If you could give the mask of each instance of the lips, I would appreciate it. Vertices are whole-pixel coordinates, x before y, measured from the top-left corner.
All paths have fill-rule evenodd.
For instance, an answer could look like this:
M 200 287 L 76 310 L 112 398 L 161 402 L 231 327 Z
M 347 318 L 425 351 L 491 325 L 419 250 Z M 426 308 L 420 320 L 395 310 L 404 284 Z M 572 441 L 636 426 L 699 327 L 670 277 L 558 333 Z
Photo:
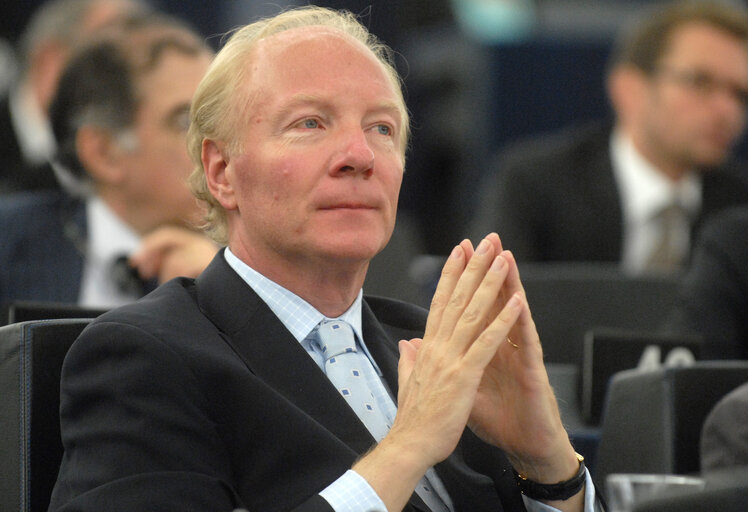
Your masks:
M 376 206 L 360 203 L 352 203 L 346 202 L 344 203 L 338 203 L 321 207 L 320 210 L 371 210 L 376 209 Z

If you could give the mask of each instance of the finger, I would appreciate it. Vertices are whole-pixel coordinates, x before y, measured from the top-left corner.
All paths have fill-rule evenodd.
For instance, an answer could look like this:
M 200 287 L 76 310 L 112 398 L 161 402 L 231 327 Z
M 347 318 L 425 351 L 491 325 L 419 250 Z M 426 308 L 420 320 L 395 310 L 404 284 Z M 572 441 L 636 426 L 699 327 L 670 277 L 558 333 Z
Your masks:
M 468 261 L 472 256 L 474 252 L 473 246 L 470 240 L 469 239 L 465 239 L 461 242 L 460 242 L 459 246 L 463 248 L 465 256 L 466 261 Z
M 494 247 L 495 254 L 500 254 L 503 249 L 502 244 L 500 238 L 498 234 L 494 232 L 492 232 L 485 237 Z
M 184 243 L 186 237 L 192 234 L 181 228 L 170 226 L 163 226 L 151 232 L 142 238 L 140 245 L 134 256 L 136 258 L 142 256 L 143 258 L 147 257 L 151 257 L 155 254 L 167 252 L 175 246 Z
M 442 313 L 437 335 L 442 339 L 449 339 L 474 295 L 481 285 L 494 260 L 493 246 L 491 242 L 484 239 L 478 246 L 465 268 L 448 300 L 447 305 Z M 478 302 L 474 311 L 482 317 L 488 312 L 479 306 L 484 303 Z
M 518 292 L 525 296 L 525 291 L 520 279 L 519 270 L 515 259 L 511 251 L 506 250 L 502 252 L 509 265 L 509 271 L 507 275 L 505 290 L 507 294 L 507 298 Z
M 475 342 L 471 345 L 466 353 L 465 360 L 466 363 L 479 368 L 485 368 L 493 358 L 500 344 L 504 342 L 521 314 L 525 302 L 523 296 L 519 294 L 515 294 L 509 300 L 498 315 L 478 337 Z
M 460 317 L 454 331 L 455 348 L 464 351 L 494 319 L 498 313 L 495 307 L 498 295 L 502 289 L 508 270 L 507 262 L 502 255 L 498 255 L 494 259 L 479 286 L 472 296 L 469 303 Z
M 525 290 L 522 284 L 518 267 L 512 253 L 508 250 L 503 252 L 507 260 L 509 268 L 506 280 L 505 294 L 519 294 L 524 300 L 524 305 L 521 311 L 516 325 L 512 333 L 515 342 L 529 349 L 536 348 L 541 350 L 540 341 L 527 299 Z
M 401 340 L 398 345 L 400 353 L 400 357 L 398 363 L 398 377 L 399 389 L 403 390 L 414 368 L 419 344 L 414 343 L 415 340 Z
M 432 298 L 424 334 L 424 337 L 429 338 L 435 335 L 438 329 L 441 319 L 442 313 L 464 269 L 467 260 L 466 256 L 467 250 L 472 254 L 472 245 L 466 240 L 454 248 L 444 265 L 434 294 Z
M 165 227 L 161 227 L 143 237 L 138 248 L 131 256 L 129 260 L 130 264 L 137 269 L 143 278 L 150 278 L 155 277 L 162 265 L 166 254 L 176 244 L 176 240 L 181 234 L 177 228 Z
M 503 250 L 499 235 L 493 232 L 487 235 L 484 239 L 488 240 L 494 247 L 494 253 L 499 254 Z M 465 249 L 466 259 L 469 260 L 472 256 L 474 252 L 469 240 L 465 239 L 460 245 Z
M 146 251 L 138 251 L 138 253 L 132 255 L 128 261 L 131 266 L 137 269 L 139 276 L 145 279 L 155 278 L 162 264 L 164 253 L 160 252 Z

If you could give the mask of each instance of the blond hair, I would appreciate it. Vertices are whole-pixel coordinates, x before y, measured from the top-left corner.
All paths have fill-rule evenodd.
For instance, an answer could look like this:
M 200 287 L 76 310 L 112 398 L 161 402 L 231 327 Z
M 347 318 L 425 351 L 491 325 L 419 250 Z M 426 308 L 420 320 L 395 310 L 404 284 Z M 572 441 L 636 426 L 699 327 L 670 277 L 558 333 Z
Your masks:
M 204 229 L 219 243 L 227 243 L 227 229 L 226 212 L 209 190 L 202 162 L 202 142 L 207 139 L 225 142 L 228 153 L 238 153 L 244 150 L 238 136 L 244 128 L 242 122 L 248 118 L 247 111 L 251 107 L 250 88 L 246 87 L 246 81 L 250 79 L 247 58 L 260 41 L 273 35 L 296 28 L 320 26 L 337 30 L 366 46 L 379 61 L 398 94 L 403 118 L 402 147 L 406 147 L 409 130 L 408 114 L 404 102 L 399 75 L 395 69 L 391 50 L 371 33 L 349 12 L 311 6 L 286 11 L 274 17 L 261 20 L 236 30 L 216 56 L 194 95 L 190 115 L 191 122 L 188 134 L 188 147 L 194 166 L 189 182 L 195 196 L 207 204 Z

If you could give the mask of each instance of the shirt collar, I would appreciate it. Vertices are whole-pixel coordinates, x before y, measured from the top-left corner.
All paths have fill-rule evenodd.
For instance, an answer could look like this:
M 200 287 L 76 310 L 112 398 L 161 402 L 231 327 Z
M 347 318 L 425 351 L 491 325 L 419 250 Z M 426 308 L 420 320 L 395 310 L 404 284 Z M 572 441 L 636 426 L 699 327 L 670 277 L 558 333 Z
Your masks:
M 631 139 L 619 130 L 614 130 L 611 139 L 611 151 L 614 174 L 621 192 L 624 215 L 635 222 L 645 222 L 674 201 L 678 202 L 683 207 L 693 216 L 697 213 L 701 206 L 701 176 L 694 170 L 690 171 L 679 182 L 672 182 L 660 172 L 637 151 Z
M 305 300 L 256 271 L 233 254 L 230 249 L 226 248 L 224 255 L 227 262 L 270 308 L 284 325 L 299 342 L 305 339 L 316 326 L 326 317 Z M 361 312 L 362 308 L 362 291 L 361 289 L 350 308 L 337 318 L 345 321 L 351 325 L 362 346 L 366 351 L 363 341 Z
M 111 210 L 107 204 L 95 195 L 87 200 L 86 205 L 88 224 L 88 258 L 95 262 L 102 263 L 110 263 L 120 256 L 129 255 L 137 249 L 139 245 L 140 237 Z

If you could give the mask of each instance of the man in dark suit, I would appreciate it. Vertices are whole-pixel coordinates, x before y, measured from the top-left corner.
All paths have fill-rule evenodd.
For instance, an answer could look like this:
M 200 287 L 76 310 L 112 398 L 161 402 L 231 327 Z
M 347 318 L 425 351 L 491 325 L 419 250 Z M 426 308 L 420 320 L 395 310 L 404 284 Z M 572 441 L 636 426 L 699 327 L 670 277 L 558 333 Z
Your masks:
M 651 14 L 622 37 L 614 51 L 608 78 L 608 92 L 617 118 L 614 125 L 596 124 L 525 142 L 504 152 L 498 159 L 484 189 L 473 233 L 493 228 L 502 234 L 504 245 L 512 250 L 519 261 L 563 261 L 620 262 L 625 270 L 636 273 L 650 270 L 679 269 L 688 257 L 692 231 L 709 215 L 727 206 L 748 201 L 748 169 L 727 161 L 731 148 L 743 131 L 748 90 L 748 17 L 743 9 L 708 3 L 674 4 Z M 660 257 L 667 246 L 668 259 Z
M 133 255 L 131 262 L 144 277 L 165 281 L 178 275 L 198 275 L 217 252 L 216 244 L 194 228 L 202 213 L 186 183 L 191 166 L 185 145 L 190 100 L 213 55 L 197 34 L 173 19 L 150 15 L 130 19 L 79 50 L 64 71 L 50 109 L 53 127 L 59 143 L 57 159 L 80 184 L 81 195 L 75 197 L 62 190 L 24 192 L 6 195 L 0 205 L 0 303 L 22 300 L 79 303 L 88 307 L 106 308 L 129 302 L 143 295 L 135 280 L 127 279 L 128 269 L 120 258 Z M 143 55 L 151 55 L 151 61 L 145 61 Z
M 310 6 L 240 28 L 219 53 L 192 100 L 189 146 L 196 167 L 191 180 L 196 195 L 207 202 L 210 232 L 227 246 L 198 278 L 172 280 L 142 300 L 101 316 L 79 337 L 66 359 L 62 380 L 61 426 L 65 453 L 52 500 L 51 510 L 232 510 L 453 510 L 538 510 L 542 501 L 561 510 L 593 510 L 594 489 L 564 430 L 542 361 L 542 352 L 512 254 L 502 250 L 497 234 L 488 235 L 474 251 L 468 240 L 455 247 L 447 262 L 430 312 L 387 299 L 362 299 L 361 289 L 370 259 L 385 246 L 393 230 L 408 134 L 408 120 L 399 81 L 386 52 L 353 17 Z M 354 346 L 343 353 L 356 362 L 339 392 L 333 366 L 343 362 L 325 355 L 331 340 L 324 334 L 331 322 Z M 353 389 L 365 377 L 367 407 L 358 408 Z
M 694 256 L 681 281 L 675 307 L 666 322 L 664 330 L 681 334 L 699 334 L 704 341 L 700 355 L 705 359 L 748 359 L 748 269 L 748 205 L 727 209 L 710 219 L 698 234 L 694 250 Z
M 54 151 L 55 142 L 48 121 L 48 108 L 62 70 L 71 53 L 84 37 L 93 34 L 103 26 L 137 12 L 146 11 L 146 4 L 137 0 L 51 0 L 38 7 L 21 36 L 19 52 L 20 68 L 18 78 L 7 94 L 0 98 L 0 193 L 23 190 L 56 189 L 60 186 L 49 163 Z

